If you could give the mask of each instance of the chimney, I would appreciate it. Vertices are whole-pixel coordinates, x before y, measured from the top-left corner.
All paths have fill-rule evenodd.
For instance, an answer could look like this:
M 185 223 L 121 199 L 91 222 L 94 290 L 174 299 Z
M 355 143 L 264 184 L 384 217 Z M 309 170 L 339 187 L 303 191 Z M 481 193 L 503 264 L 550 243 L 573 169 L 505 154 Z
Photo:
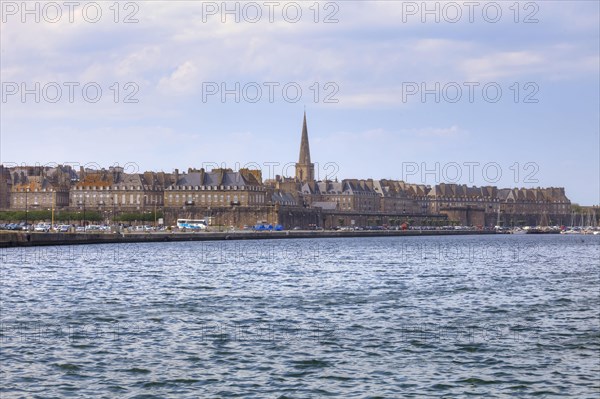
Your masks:
M 144 177 L 146 185 L 153 186 L 155 186 L 155 181 L 153 172 L 146 171 L 145 173 L 144 171 Z

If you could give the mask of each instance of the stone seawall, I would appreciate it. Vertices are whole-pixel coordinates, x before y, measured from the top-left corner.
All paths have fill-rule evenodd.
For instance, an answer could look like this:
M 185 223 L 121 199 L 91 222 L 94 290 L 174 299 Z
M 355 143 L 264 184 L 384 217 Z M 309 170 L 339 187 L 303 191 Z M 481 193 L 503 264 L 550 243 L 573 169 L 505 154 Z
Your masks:
M 322 238 L 360 237 L 413 236 L 463 235 L 496 234 L 491 231 L 440 231 L 430 230 L 426 231 L 411 230 L 407 231 L 279 231 L 264 232 L 244 231 L 221 232 L 171 233 L 128 233 L 124 234 L 106 233 L 44 233 L 6 232 L 0 234 L 0 247 L 24 247 L 31 246 L 118 243 L 163 242 L 190 241 L 236 240 Z

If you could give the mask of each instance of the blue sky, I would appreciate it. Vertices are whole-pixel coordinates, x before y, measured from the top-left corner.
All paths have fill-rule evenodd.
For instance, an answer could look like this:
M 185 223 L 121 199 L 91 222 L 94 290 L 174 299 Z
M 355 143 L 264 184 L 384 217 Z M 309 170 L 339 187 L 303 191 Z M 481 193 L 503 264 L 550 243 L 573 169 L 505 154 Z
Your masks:
M 39 3 L 39 23 L 21 9 L 21 2 L 2 2 L 0 73 L 2 82 L 0 160 L 6 164 L 128 165 L 131 171 L 184 169 L 218 164 L 229 167 L 261 165 L 264 176 L 294 173 L 288 165 L 297 161 L 303 109 L 307 110 L 312 157 L 319 177 L 394 178 L 416 183 L 435 184 L 441 181 L 504 187 L 564 186 L 572 202 L 598 205 L 600 193 L 599 3 L 594 1 L 557 1 L 519 2 L 519 15 L 515 14 L 514 2 L 478 2 L 471 20 L 466 2 L 427 2 L 438 14 L 424 14 L 420 2 L 370 1 L 319 2 L 317 23 L 314 2 L 278 2 L 271 23 L 265 2 L 229 2 L 227 7 L 239 9 L 240 21 L 236 23 L 232 14 L 224 14 L 220 2 L 121 2 L 116 24 L 113 2 L 96 2 L 84 9 L 85 1 L 73 9 L 73 22 L 69 21 L 68 9 L 63 6 L 61 17 L 44 2 Z M 234 90 L 239 82 L 239 103 L 231 93 L 222 102 L 220 93 L 209 95 L 205 90 L 223 85 Z M 87 102 L 80 89 L 86 84 L 102 88 L 98 102 Z M 303 89 L 297 103 L 285 98 L 280 88 L 285 86 Z M 23 85 L 34 92 L 38 82 L 40 101 L 32 94 L 21 97 Z M 77 83 L 71 103 L 65 82 Z M 55 86 L 62 87 L 62 99 L 53 102 Z M 268 101 L 268 83 L 275 87 L 273 102 Z M 97 23 L 92 23 L 96 7 L 103 11 Z M 262 88 L 262 96 L 254 102 L 256 85 Z M 292 23 L 297 8 L 303 13 L 298 22 Z M 254 3 L 262 7 L 261 18 L 254 13 Z M 138 103 L 123 103 L 126 93 Z M 421 88 L 434 90 L 422 99 Z M 463 97 L 453 103 L 459 86 Z M 114 102 L 115 87 L 119 88 L 119 102 Z M 126 15 L 138 22 L 123 23 Z M 503 94 L 492 102 L 498 87 Z M 337 102 L 324 102 L 326 93 Z M 323 23 L 327 15 L 338 22 Z M 475 91 L 469 101 L 469 86 Z M 318 102 L 313 96 L 318 86 Z

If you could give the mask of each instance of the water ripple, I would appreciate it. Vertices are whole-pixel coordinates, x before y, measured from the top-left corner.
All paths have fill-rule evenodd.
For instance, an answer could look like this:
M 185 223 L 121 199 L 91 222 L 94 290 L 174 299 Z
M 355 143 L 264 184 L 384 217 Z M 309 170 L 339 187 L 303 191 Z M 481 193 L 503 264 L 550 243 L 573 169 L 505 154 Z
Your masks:
M 125 398 L 200 397 L 349 398 L 444 397 L 598 397 L 600 393 L 600 297 L 599 236 L 464 236 L 448 237 L 373 238 L 228 242 L 153 243 L 64 247 L 3 249 L 0 258 L 0 365 L 0 397 L 121 397 Z

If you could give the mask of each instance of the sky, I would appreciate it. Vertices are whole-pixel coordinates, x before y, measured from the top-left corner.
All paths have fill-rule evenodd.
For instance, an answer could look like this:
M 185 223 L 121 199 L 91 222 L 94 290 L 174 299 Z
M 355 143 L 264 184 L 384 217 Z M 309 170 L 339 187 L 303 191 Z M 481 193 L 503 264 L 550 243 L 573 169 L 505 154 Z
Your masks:
M 41 2 L 1 1 L 0 50 L 0 162 L 8 166 L 65 164 L 90 167 L 124 166 L 129 172 L 186 170 L 199 167 L 262 168 L 264 180 L 275 175 L 293 175 L 299 152 L 303 112 L 307 114 L 310 147 L 317 178 L 387 178 L 422 184 L 451 183 L 505 187 L 564 187 L 571 201 L 585 205 L 600 204 L 600 3 L 596 1 L 519 1 L 475 2 L 347 1 L 245 2 L 151 1 Z

